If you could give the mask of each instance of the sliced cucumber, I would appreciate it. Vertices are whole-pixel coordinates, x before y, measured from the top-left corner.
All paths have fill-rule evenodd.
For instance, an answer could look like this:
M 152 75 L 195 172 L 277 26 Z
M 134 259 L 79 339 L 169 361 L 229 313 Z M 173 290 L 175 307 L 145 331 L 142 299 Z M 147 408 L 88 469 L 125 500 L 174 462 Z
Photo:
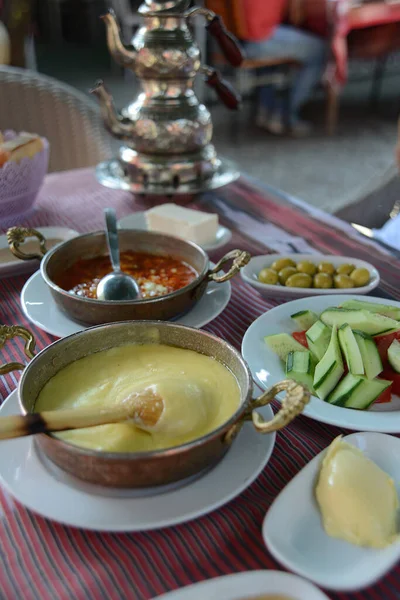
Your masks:
M 400 373 L 400 345 L 399 341 L 395 339 L 392 343 L 388 349 L 388 361 L 395 372 Z
M 347 324 L 341 326 L 338 332 L 338 336 L 341 349 L 345 357 L 349 372 L 356 375 L 364 375 L 364 367 L 361 353 L 351 327 Z
M 332 404 L 339 406 L 361 410 L 366 410 L 393 382 L 380 379 L 369 380 L 365 376 L 355 375 L 348 373 L 343 379 L 332 393 L 328 396 L 327 401 Z
M 371 335 L 380 335 L 384 333 L 390 333 L 400 329 L 400 323 L 387 317 L 361 309 L 357 310 L 341 308 L 331 308 L 324 311 L 320 317 L 321 321 L 330 326 L 336 325 L 338 327 L 347 323 L 352 329 L 356 329 Z
M 292 336 L 286 333 L 277 334 L 266 336 L 264 338 L 265 343 L 278 355 L 280 359 L 286 362 L 287 356 L 291 351 L 296 352 L 307 352 L 308 350 L 294 339 Z
M 377 313 L 383 315 L 396 320 L 400 320 L 400 308 L 391 305 L 387 305 L 378 303 L 373 303 L 365 301 L 355 300 L 347 300 L 341 304 L 341 307 L 347 309 L 364 309 L 369 311 L 373 313 Z
M 314 393 L 313 386 L 313 381 L 315 366 L 315 361 L 310 351 L 302 352 L 296 352 L 290 351 L 287 357 L 286 364 L 286 376 L 306 386 L 307 389 L 312 393 Z
M 357 342 L 361 355 L 364 367 L 365 374 L 368 379 L 373 379 L 381 373 L 383 369 L 382 362 L 377 347 L 373 338 L 362 332 L 357 330 L 353 330 L 353 333 Z
M 326 352 L 323 357 L 317 365 L 315 369 L 314 381 L 313 383 L 317 396 L 323 400 L 326 398 L 335 387 L 344 373 L 343 361 L 341 355 L 336 325 L 332 330 L 331 339 Z
M 339 406 L 343 406 L 345 402 L 355 391 L 361 384 L 362 380 L 360 376 L 355 376 L 349 373 L 342 379 L 334 390 L 329 395 L 326 400 L 328 402 Z
M 291 317 L 297 324 L 302 331 L 308 330 L 313 324 L 319 320 L 317 314 L 312 311 L 308 310 L 304 310 L 291 315 Z
M 325 353 L 329 345 L 331 337 L 331 329 L 321 321 L 318 319 L 306 333 L 307 342 L 309 348 L 316 358 L 317 360 L 321 360 Z

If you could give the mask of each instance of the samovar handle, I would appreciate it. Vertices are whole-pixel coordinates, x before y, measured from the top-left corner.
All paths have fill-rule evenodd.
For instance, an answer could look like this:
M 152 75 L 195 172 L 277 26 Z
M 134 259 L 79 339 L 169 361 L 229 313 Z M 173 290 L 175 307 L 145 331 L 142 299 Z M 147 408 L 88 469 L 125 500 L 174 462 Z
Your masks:
M 218 70 L 215 69 L 208 66 L 203 66 L 199 69 L 206 75 L 206 80 L 207 85 L 213 88 L 222 102 L 224 103 L 226 107 L 232 110 L 236 110 L 239 108 L 241 101 L 241 97 L 231 85 L 228 81 L 222 78 Z
M 208 23 L 205 27 L 216 40 L 226 60 L 234 67 L 239 67 L 244 59 L 244 53 L 237 40 L 226 28 L 221 17 L 212 11 L 202 7 L 195 7 L 186 12 L 186 17 L 189 18 L 196 15 L 202 15 L 207 19 Z
M 234 67 L 239 67 L 242 63 L 244 59 L 244 54 L 237 40 L 226 28 L 220 16 L 215 14 L 206 27 L 206 28 L 216 40 L 227 61 Z

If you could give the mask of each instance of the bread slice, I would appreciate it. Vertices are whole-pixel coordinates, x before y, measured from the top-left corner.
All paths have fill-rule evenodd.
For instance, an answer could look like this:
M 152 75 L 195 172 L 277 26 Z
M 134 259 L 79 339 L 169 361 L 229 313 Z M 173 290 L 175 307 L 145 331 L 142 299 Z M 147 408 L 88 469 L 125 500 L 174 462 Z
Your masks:
M 31 158 L 43 149 L 43 140 L 38 136 L 33 134 L 23 133 L 10 140 L 6 141 L 0 142 L 0 166 L 7 161 L 13 161 L 18 163 L 25 157 Z

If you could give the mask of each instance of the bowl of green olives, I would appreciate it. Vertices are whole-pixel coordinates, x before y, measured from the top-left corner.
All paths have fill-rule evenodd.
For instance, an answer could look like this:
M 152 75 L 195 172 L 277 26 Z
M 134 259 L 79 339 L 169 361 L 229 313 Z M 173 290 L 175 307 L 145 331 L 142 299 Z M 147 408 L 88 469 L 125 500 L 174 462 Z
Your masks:
M 293 254 L 292 256 L 272 254 L 253 257 L 247 265 L 242 269 L 241 274 L 244 281 L 256 289 L 264 297 L 296 298 L 319 295 L 325 295 L 341 293 L 367 294 L 379 285 L 380 275 L 373 265 L 360 259 L 331 255 L 309 254 Z

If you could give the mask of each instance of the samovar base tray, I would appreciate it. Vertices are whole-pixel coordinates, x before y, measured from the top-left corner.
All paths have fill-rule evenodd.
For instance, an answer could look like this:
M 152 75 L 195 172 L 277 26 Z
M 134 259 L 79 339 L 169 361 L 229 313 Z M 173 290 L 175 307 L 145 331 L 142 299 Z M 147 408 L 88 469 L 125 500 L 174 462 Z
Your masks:
M 219 157 L 219 164 L 217 169 L 211 176 L 182 183 L 176 186 L 169 184 L 158 184 L 150 182 L 146 184 L 141 180 L 136 180 L 127 174 L 120 160 L 114 159 L 100 163 L 96 168 L 96 176 L 99 183 L 109 188 L 130 191 L 137 194 L 154 195 L 164 195 L 171 196 L 177 194 L 196 194 L 225 186 L 239 178 L 240 172 L 236 165 L 230 160 Z

